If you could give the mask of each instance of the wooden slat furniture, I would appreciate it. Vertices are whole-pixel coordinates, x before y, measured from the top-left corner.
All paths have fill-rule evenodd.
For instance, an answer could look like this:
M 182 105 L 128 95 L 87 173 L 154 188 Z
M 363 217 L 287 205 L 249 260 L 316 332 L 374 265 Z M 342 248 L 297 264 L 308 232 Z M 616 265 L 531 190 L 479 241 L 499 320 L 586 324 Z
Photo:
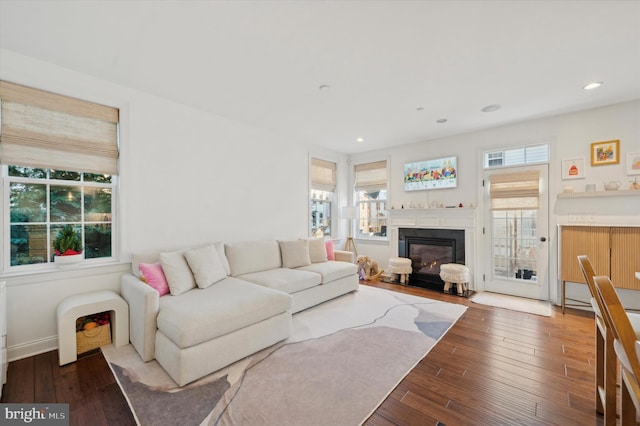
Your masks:
M 617 288 L 640 290 L 640 282 L 634 278 L 635 271 L 640 271 L 640 227 L 586 226 L 562 226 L 560 234 L 561 249 L 560 254 L 560 272 L 562 284 L 561 295 L 562 312 L 564 312 L 567 300 L 578 302 L 588 306 L 587 302 L 566 298 L 566 282 L 571 282 L 587 284 L 576 260 L 577 256 L 584 255 L 588 256 L 597 274 L 610 277 Z

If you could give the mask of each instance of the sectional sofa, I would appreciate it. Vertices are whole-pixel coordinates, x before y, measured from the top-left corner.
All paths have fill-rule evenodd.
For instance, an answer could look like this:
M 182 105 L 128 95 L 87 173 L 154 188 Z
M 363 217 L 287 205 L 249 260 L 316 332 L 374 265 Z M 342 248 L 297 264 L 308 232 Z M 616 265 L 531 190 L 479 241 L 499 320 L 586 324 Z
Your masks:
M 187 249 L 134 255 L 131 273 L 124 274 L 121 279 L 121 293 L 130 306 L 130 341 L 144 361 L 156 360 L 178 384 L 182 386 L 287 338 L 290 334 L 292 314 L 344 294 L 357 290 L 359 283 L 352 253 L 328 250 L 322 239 L 301 239 L 286 241 L 250 241 L 226 244 L 220 242 Z

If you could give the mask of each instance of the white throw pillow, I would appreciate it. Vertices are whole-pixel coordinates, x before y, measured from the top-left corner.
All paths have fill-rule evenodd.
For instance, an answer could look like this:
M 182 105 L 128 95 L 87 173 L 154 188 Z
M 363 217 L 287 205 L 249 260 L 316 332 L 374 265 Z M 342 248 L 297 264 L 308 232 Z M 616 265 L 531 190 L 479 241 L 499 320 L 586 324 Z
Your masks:
M 189 250 L 185 253 L 185 257 L 194 276 L 197 286 L 201 288 L 205 288 L 223 279 L 227 276 L 224 267 L 221 262 L 217 251 L 215 245 L 209 245 L 194 249 Z
M 308 239 L 308 243 L 310 259 L 311 263 L 316 263 L 325 262 L 328 260 L 326 247 L 324 239 L 316 238 Z
M 295 268 L 303 266 L 307 266 L 311 264 L 309 249 L 308 240 L 295 240 L 291 241 L 278 241 L 280 247 L 282 258 L 282 263 L 284 268 Z
M 168 283 L 171 295 L 176 296 L 196 287 L 196 283 L 192 272 L 184 255 L 184 251 L 176 251 L 172 252 L 160 253 L 160 261 Z

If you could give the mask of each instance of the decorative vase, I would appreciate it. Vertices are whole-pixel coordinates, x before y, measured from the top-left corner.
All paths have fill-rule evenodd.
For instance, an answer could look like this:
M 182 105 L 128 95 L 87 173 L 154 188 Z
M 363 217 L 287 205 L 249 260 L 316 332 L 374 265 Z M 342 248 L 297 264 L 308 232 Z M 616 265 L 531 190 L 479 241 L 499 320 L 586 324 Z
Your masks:
M 80 262 L 84 259 L 84 255 L 81 251 L 80 253 L 71 255 L 56 255 L 54 258 L 54 263 L 61 269 L 68 269 L 72 268 L 77 267 Z

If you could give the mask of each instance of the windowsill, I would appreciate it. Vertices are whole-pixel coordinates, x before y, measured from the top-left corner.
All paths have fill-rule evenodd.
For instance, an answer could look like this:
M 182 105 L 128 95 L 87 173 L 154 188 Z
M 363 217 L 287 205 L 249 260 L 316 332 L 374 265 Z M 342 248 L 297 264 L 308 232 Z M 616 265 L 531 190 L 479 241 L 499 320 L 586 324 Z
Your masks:
M 365 237 L 355 237 L 355 242 L 360 242 L 364 244 L 383 245 L 388 245 L 389 243 L 389 238 L 387 237 L 373 237 L 369 238 Z
M 66 269 L 55 267 L 34 271 L 5 272 L 0 274 L 0 279 L 7 280 L 7 285 L 9 286 L 39 283 L 50 279 L 52 275 L 57 279 L 64 278 L 90 277 L 99 274 L 106 274 L 130 271 L 131 267 L 131 262 L 113 261 L 113 262 L 93 264 L 89 265 L 78 265 L 77 267 Z

